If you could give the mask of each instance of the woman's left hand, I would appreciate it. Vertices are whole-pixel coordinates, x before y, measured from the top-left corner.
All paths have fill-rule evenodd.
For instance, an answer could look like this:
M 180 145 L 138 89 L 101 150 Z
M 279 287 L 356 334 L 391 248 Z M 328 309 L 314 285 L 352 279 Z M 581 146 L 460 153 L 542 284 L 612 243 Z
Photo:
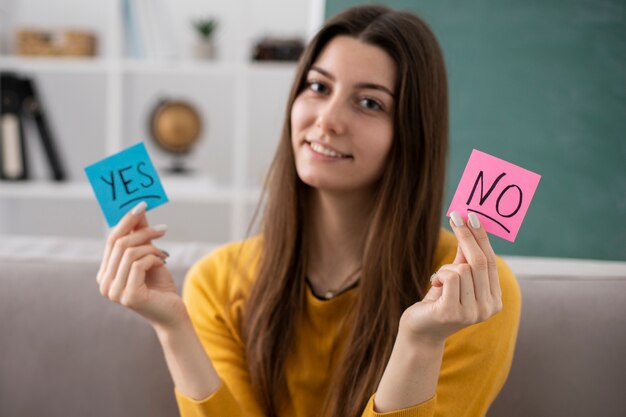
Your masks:
M 495 254 L 490 244 L 487 234 L 474 213 L 470 213 L 471 224 L 464 221 L 455 211 L 452 215 L 450 223 L 458 241 L 457 254 L 452 264 L 443 265 L 431 278 L 432 286 L 422 301 L 416 303 L 404 311 L 400 323 L 400 331 L 413 340 L 422 342 L 443 343 L 448 336 L 468 326 L 487 320 L 502 309 L 502 294 L 499 281 Z

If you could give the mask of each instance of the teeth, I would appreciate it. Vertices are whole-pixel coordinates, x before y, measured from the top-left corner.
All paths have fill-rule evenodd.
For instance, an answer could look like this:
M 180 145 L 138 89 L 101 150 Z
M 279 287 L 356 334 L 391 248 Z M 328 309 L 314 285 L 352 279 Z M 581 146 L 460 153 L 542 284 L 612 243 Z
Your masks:
M 326 156 L 338 158 L 344 158 L 347 156 L 336 152 L 321 145 L 317 143 L 310 143 L 310 146 L 315 152 Z

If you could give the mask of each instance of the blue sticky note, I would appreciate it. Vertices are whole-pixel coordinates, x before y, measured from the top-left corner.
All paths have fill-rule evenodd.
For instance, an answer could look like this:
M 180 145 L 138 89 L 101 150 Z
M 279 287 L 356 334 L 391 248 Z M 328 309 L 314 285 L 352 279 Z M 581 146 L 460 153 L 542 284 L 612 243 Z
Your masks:
M 169 201 L 161 184 L 158 174 L 155 169 L 146 150 L 144 143 L 141 142 L 85 168 L 85 172 L 90 182 L 96 197 L 105 216 L 109 227 L 116 225 L 123 216 L 140 202 L 145 200 L 148 211 Z

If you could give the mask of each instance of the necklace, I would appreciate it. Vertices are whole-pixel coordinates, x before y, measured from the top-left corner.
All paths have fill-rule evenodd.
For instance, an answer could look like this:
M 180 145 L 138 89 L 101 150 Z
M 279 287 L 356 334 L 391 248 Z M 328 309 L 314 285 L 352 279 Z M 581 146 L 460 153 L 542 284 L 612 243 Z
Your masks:
M 324 299 L 328 300 L 333 298 L 345 288 L 353 284 L 352 280 L 362 268 L 359 266 L 358 268 L 347 276 L 338 287 L 334 289 L 330 289 L 325 292 L 323 296 Z M 358 281 L 358 277 L 354 282 Z

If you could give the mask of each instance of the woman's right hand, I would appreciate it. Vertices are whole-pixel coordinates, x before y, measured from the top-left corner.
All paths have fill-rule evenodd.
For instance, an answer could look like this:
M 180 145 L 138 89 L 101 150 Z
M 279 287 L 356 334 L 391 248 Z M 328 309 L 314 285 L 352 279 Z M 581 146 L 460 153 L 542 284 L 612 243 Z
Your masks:
M 171 328 L 188 318 L 186 308 L 178 292 L 173 278 L 170 272 L 165 266 L 165 258 L 169 255 L 152 244 L 152 240 L 164 236 L 166 229 L 165 225 L 150 227 L 145 216 L 146 203 L 142 202 L 124 216 L 111 232 L 107 240 L 104 254 L 97 278 L 101 294 L 111 300 L 135 311 L 148 320 L 155 330 Z

